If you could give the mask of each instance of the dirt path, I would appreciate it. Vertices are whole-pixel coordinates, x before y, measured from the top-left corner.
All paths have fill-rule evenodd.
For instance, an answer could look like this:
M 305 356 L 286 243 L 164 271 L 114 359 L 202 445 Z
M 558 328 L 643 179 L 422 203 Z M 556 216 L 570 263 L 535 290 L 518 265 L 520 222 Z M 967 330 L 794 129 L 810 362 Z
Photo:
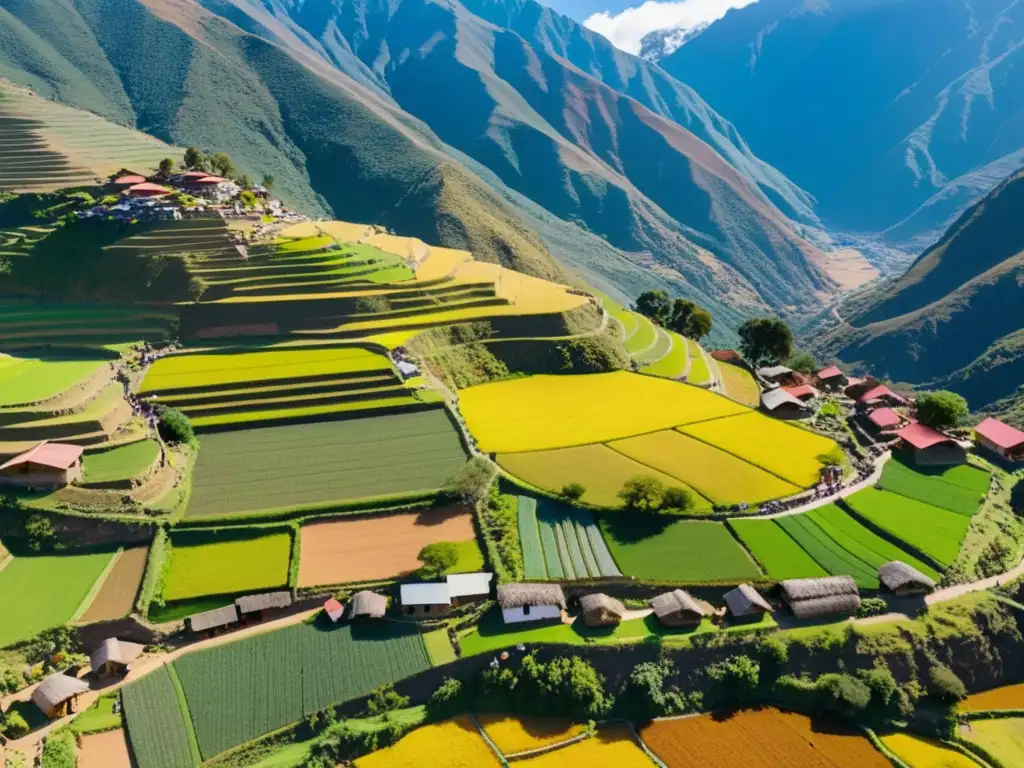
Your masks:
M 844 498 L 866 488 L 874 486 L 879 481 L 885 464 L 891 457 L 891 452 L 886 451 L 875 460 L 875 467 L 872 473 L 866 478 L 842 489 L 837 493 L 817 499 L 796 507 L 775 513 L 757 516 L 757 519 L 775 519 L 803 513 L 826 505 L 833 502 L 837 499 Z
M 710 382 L 710 391 L 725 395 L 726 391 L 723 378 L 717 360 L 710 356 L 704 348 L 698 344 L 698 347 L 705 361 L 711 377 Z

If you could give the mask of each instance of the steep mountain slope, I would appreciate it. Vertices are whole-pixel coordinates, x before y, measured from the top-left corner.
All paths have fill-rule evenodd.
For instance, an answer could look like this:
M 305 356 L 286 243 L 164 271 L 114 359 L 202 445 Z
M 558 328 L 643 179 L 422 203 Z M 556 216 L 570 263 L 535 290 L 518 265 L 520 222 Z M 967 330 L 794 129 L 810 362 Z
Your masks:
M 243 172 L 274 174 L 276 192 L 301 209 L 381 223 L 547 276 L 559 272 L 551 254 L 602 287 L 619 288 L 629 294 L 658 283 L 709 302 L 726 323 L 766 306 L 798 306 L 836 289 L 826 273 L 828 262 L 773 201 L 813 222 L 801 191 L 750 153 L 733 129 L 688 89 L 660 72 L 656 84 L 641 87 L 655 70 L 563 18 L 546 13 L 568 30 L 560 43 L 575 49 L 581 39 L 591 52 L 586 70 L 548 46 L 475 15 L 498 6 L 420 0 L 298 3 L 211 0 L 203 7 L 190 0 L 12 0 L 0 13 L 0 74 L 50 96 L 181 145 L 194 144 L 230 152 Z M 509 24 L 541 6 L 510 0 Z
M 831 226 L 853 231 L 883 233 L 891 243 L 915 243 L 923 249 L 965 208 L 1024 162 L 1024 3 L 1011 0 L 762 0 L 741 10 L 735 10 L 660 63 L 669 73 L 689 83 L 744 135 L 754 152 L 773 164 L 817 198 L 819 215 Z
M 878 374 L 929 387 L 942 386 L 962 393 L 974 409 L 1010 411 L 1024 401 L 1024 218 L 1024 170 L 1006 180 L 962 216 L 932 248 L 922 255 L 900 279 L 839 309 L 845 322 L 826 336 L 820 348 L 847 361 L 862 363 Z

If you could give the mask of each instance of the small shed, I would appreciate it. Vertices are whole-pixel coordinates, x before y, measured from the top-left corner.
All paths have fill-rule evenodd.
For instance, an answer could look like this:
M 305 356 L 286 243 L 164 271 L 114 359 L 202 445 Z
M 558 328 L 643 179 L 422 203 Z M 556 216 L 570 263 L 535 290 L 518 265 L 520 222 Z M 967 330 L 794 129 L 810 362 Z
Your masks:
M 724 595 L 724 599 L 730 613 L 737 618 L 759 617 L 772 612 L 772 607 L 761 595 L 758 591 L 748 584 L 744 583 Z
M 82 473 L 81 457 L 84 449 L 80 446 L 68 444 L 50 442 L 44 440 L 31 449 L 0 465 L 0 486 L 8 486 L 35 489 L 48 489 L 65 487 L 81 477 Z
M 592 627 L 611 626 L 619 624 L 626 612 L 624 605 L 618 600 L 602 593 L 594 593 L 580 597 L 580 604 L 582 616 L 585 623 Z
M 788 387 L 784 388 L 787 393 L 805 403 L 810 400 L 817 398 L 820 394 L 816 388 L 809 384 L 803 384 L 796 386 Z
M 816 374 L 816 379 L 820 388 L 832 391 L 844 388 L 848 385 L 849 381 L 848 377 L 836 366 L 832 365 L 823 369 Z
M 476 573 L 456 574 L 447 575 L 447 583 L 451 600 L 453 605 L 459 605 L 489 598 L 491 591 L 491 584 L 494 574 L 485 572 Z
M 340 602 L 333 598 L 331 598 L 325 601 L 323 608 L 325 612 L 332 622 L 335 623 L 340 620 L 344 613 L 344 608 Z
M 829 577 L 784 580 L 780 585 L 784 599 L 796 617 L 801 619 L 816 618 L 824 615 L 853 613 L 859 608 L 861 602 L 858 589 L 853 579 L 849 576 L 833 576 Z
M 49 718 L 54 720 L 77 712 L 77 697 L 89 690 L 89 686 L 81 680 L 61 673 L 56 673 L 44 679 L 32 694 L 31 701 Z
M 100 677 L 118 676 L 126 674 L 129 670 L 131 663 L 143 653 L 145 646 L 113 638 L 107 638 L 90 657 L 91 666 L 93 673 Z
M 707 604 L 697 600 L 684 590 L 677 589 L 652 598 L 649 603 L 658 619 L 663 625 L 677 627 L 698 625 L 704 617 L 713 613 Z
M 782 365 L 776 365 L 774 366 L 766 366 L 758 368 L 756 372 L 758 376 L 766 381 L 780 384 L 795 383 L 794 371 L 789 367 Z
M 213 633 L 218 630 L 238 622 L 239 618 L 236 605 L 234 603 L 230 605 L 196 614 L 185 619 L 186 624 L 191 632 L 195 634 L 204 633 Z
M 965 449 L 951 437 L 923 424 L 913 422 L 894 433 L 900 438 L 903 447 L 916 464 L 924 466 L 953 465 L 965 463 L 967 458 Z
M 560 619 L 562 612 L 567 607 L 564 594 L 560 586 L 556 584 L 513 583 L 499 586 L 497 592 L 497 600 L 506 624 L 549 619 Z
M 403 613 L 407 616 L 418 618 L 431 618 L 445 615 L 451 609 L 452 603 L 447 583 L 417 583 L 400 585 L 400 596 Z
M 365 589 L 354 594 L 350 600 L 348 607 L 350 618 L 362 617 L 381 618 L 385 616 L 387 609 L 387 597 Z
M 781 388 L 777 388 L 763 393 L 761 397 L 762 408 L 776 418 L 795 419 L 810 417 L 810 411 L 802 401 Z
M 865 407 L 884 405 L 892 407 L 899 406 L 905 406 L 910 403 L 906 398 L 894 392 L 888 387 L 884 385 L 877 385 L 860 396 L 857 400 L 858 404 Z
M 900 596 L 920 594 L 926 594 L 934 591 L 936 587 L 935 581 L 908 564 L 901 561 L 891 561 L 879 567 L 879 579 L 889 590 Z
M 986 418 L 974 428 L 976 444 L 996 454 L 1005 460 L 1013 462 L 1024 462 L 1024 432 L 1008 424 L 993 418 Z
M 894 433 L 906 424 L 906 419 L 891 408 L 887 407 L 881 407 L 868 411 L 864 417 L 866 425 L 871 432 L 877 435 L 881 435 L 885 433 Z
M 239 615 L 243 617 L 252 614 L 258 614 L 257 618 L 262 619 L 268 614 L 288 608 L 292 605 L 292 594 L 287 591 L 278 591 L 253 595 L 248 595 L 237 598 L 235 602 Z

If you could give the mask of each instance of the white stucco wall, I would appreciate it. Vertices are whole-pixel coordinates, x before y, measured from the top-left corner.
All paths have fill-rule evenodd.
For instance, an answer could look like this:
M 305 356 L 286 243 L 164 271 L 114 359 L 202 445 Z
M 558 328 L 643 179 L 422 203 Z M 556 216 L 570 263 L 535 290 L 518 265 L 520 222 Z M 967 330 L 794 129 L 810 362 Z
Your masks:
M 502 612 L 505 624 L 554 619 L 561 617 L 561 608 L 554 605 L 546 606 L 531 606 L 527 615 L 522 608 L 503 609 Z

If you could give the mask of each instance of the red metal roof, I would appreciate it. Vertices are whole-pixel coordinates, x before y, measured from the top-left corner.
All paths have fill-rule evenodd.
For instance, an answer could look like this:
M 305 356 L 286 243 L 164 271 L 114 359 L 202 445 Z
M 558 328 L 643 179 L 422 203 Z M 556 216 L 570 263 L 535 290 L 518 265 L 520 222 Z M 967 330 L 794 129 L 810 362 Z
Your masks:
M 877 426 L 881 428 L 889 427 L 898 425 L 902 420 L 899 414 L 890 408 L 883 407 L 871 411 L 868 415 L 868 419 Z
M 343 608 L 342 604 L 336 599 L 330 597 L 324 604 L 324 609 L 329 612 L 334 612 L 341 611 Z
M 128 188 L 129 193 L 149 195 L 154 194 L 169 194 L 170 190 L 160 185 L 147 182 L 136 184 Z
M 195 183 L 202 184 L 217 184 L 222 183 L 227 181 L 226 179 L 216 176 L 208 175 L 201 178 L 195 179 Z
M 206 172 L 202 171 L 188 171 L 180 175 L 184 178 L 196 179 L 208 177 L 210 174 Z
M 138 175 L 125 175 L 115 179 L 113 183 L 117 185 L 133 185 L 143 183 L 146 181 L 145 177 Z
M 826 379 L 844 376 L 843 372 L 838 367 L 833 365 L 826 368 L 817 373 L 817 377 L 820 379 Z
M 43 441 L 28 451 L 17 456 L 0 466 L 0 471 L 16 466 L 31 463 L 63 470 L 70 468 L 81 456 L 84 450 L 81 446 Z
M 896 435 L 917 449 L 922 450 L 943 442 L 955 442 L 952 438 L 928 426 L 916 422 L 915 421 L 902 429 L 897 431 Z
M 808 384 L 805 384 L 797 386 L 789 387 L 784 388 L 787 393 L 795 397 L 800 398 L 810 395 L 811 396 L 815 396 L 819 393 L 814 387 Z
M 1008 450 L 1024 445 L 1024 432 L 1012 426 L 993 418 L 986 418 L 975 427 L 975 432 L 984 437 L 999 447 Z
M 889 397 L 901 403 L 907 403 L 906 399 L 893 391 L 885 385 L 880 385 L 871 389 L 865 393 L 859 398 L 859 402 L 865 402 L 883 397 Z

